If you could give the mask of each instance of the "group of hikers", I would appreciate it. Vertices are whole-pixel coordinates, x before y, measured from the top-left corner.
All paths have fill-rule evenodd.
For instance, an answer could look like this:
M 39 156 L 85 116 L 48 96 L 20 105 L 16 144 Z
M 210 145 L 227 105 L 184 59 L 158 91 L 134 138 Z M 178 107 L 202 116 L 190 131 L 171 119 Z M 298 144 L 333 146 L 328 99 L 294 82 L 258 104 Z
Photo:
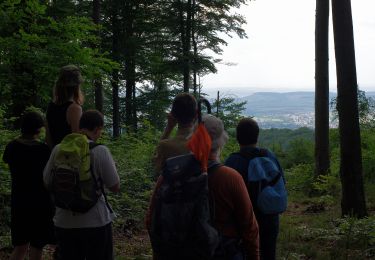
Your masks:
M 220 162 L 221 152 L 228 139 L 223 122 L 218 118 L 210 114 L 201 115 L 200 104 L 192 94 L 181 93 L 174 98 L 165 129 L 155 150 L 153 163 L 157 180 L 145 218 L 146 226 L 149 233 L 154 259 L 226 259 L 230 260 L 251 259 L 276 259 L 276 244 L 279 228 L 279 216 L 286 208 L 285 180 L 281 166 L 273 153 L 257 146 L 259 131 L 258 123 L 252 118 L 241 118 L 236 129 L 236 136 L 240 149 L 228 157 L 224 164 Z M 115 214 L 106 198 L 106 191 L 117 193 L 120 189 L 120 180 L 115 163 L 108 148 L 95 142 L 100 138 L 104 125 L 103 115 L 97 110 L 82 111 L 83 97 L 80 88 L 83 81 L 79 68 L 73 65 L 62 67 L 54 88 L 54 98 L 47 108 L 45 121 L 38 112 L 26 112 L 21 121 L 21 135 L 6 146 L 3 156 L 4 163 L 8 163 L 12 178 L 11 197 L 11 236 L 14 249 L 9 259 L 25 259 L 28 253 L 30 259 L 42 259 L 43 247 L 48 244 L 54 245 L 54 258 L 63 260 L 86 259 L 108 260 L 114 259 L 112 229 Z M 197 121 L 204 126 L 203 139 L 195 139 L 195 145 L 202 145 L 202 140 L 207 140 L 209 150 L 203 163 L 195 154 L 204 152 L 199 150 L 192 152 L 191 142 L 197 131 Z M 46 127 L 46 142 L 40 142 L 42 127 Z

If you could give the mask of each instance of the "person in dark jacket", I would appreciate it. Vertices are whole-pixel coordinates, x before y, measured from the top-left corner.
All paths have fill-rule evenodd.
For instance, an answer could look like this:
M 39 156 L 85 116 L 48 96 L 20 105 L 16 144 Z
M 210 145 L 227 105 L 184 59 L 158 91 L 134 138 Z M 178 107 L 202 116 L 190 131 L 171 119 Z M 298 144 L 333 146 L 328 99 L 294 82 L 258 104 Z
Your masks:
M 242 155 L 252 155 L 256 153 L 260 153 L 260 148 L 257 146 L 259 133 L 259 127 L 256 121 L 251 118 L 243 118 L 238 124 L 236 130 L 236 137 L 240 147 L 240 152 L 231 154 L 225 161 L 225 165 L 237 170 L 243 177 L 247 176 L 249 161 L 249 159 Z M 258 210 L 256 199 L 257 195 L 255 189 L 251 189 L 251 186 L 248 186 L 250 198 L 254 207 L 254 212 L 259 225 L 260 248 L 261 260 L 272 260 L 276 258 L 276 245 L 279 228 L 279 214 L 264 214 Z M 264 150 L 266 156 L 272 160 L 277 166 L 283 177 L 284 175 L 282 169 L 275 155 L 270 150 Z

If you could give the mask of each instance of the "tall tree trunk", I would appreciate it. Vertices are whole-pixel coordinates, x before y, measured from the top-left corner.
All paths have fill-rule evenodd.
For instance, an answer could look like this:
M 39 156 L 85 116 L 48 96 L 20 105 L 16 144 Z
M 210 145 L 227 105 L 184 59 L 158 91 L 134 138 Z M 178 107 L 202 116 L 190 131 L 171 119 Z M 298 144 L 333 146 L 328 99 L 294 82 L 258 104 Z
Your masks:
M 119 72 L 116 68 L 112 74 L 112 102 L 113 108 L 112 112 L 113 116 L 112 120 L 113 124 L 113 137 L 116 138 L 120 136 L 120 122 L 119 99 Z M 120 30 L 119 26 L 120 26 L 118 19 L 118 0 L 112 0 L 111 20 L 112 24 L 112 60 L 119 62 L 119 47 Z
M 134 30 L 133 26 L 134 22 L 134 14 L 136 6 L 132 1 L 127 1 L 125 5 L 123 16 L 125 17 L 124 31 L 125 35 L 124 42 L 124 57 L 125 67 L 124 74 L 126 83 L 125 112 L 125 121 L 128 128 L 134 125 L 135 118 L 134 117 L 134 104 L 135 102 L 133 92 L 135 88 L 135 55 Z
M 197 44 L 195 30 L 196 32 L 196 22 L 195 18 L 196 12 L 196 0 L 193 0 L 192 3 L 191 19 L 192 23 L 191 28 L 191 35 L 193 47 L 193 52 L 194 50 L 193 57 L 193 92 L 196 97 L 197 93 Z
M 102 112 L 103 112 L 103 97 L 102 82 L 100 76 L 99 74 L 94 80 L 95 103 L 95 105 L 96 109 Z M 93 17 L 93 22 L 98 25 L 100 24 L 100 0 L 93 0 L 93 12 L 92 19 Z M 98 47 L 100 46 L 95 46 Z
M 137 113 L 137 108 L 136 91 L 136 86 L 134 83 L 133 88 L 133 92 L 132 90 L 133 96 L 133 102 L 132 107 L 133 105 L 133 122 L 132 120 L 133 126 L 132 124 L 133 128 L 133 129 L 136 133 L 137 131 L 138 126 Z
M 330 167 L 329 148 L 329 53 L 328 49 L 329 45 L 329 0 L 316 0 L 315 50 L 315 176 L 328 173 Z
M 341 203 L 342 211 L 342 215 L 354 215 L 358 217 L 363 217 L 367 215 L 363 183 L 362 167 L 361 143 L 358 111 L 357 84 L 353 30 L 353 26 L 350 0 L 332 0 L 332 11 L 336 61 L 337 85 L 337 105 L 339 120 L 340 142 L 340 172 L 342 187 L 342 199 Z
M 180 34 L 182 50 L 182 61 L 183 83 L 183 91 L 185 92 L 189 92 L 190 86 L 190 50 L 191 46 L 190 42 L 191 42 L 190 36 L 191 30 L 191 0 L 188 0 L 186 8 L 185 7 L 183 2 L 179 0 L 179 6 L 180 30 Z M 186 22 L 184 15 L 186 9 Z
M 112 124 L 113 130 L 113 137 L 116 138 L 120 136 L 120 125 L 119 98 L 119 72 L 116 68 L 112 73 L 112 83 L 111 81 L 112 89 L 112 113 L 113 119 L 112 117 L 113 126 Z

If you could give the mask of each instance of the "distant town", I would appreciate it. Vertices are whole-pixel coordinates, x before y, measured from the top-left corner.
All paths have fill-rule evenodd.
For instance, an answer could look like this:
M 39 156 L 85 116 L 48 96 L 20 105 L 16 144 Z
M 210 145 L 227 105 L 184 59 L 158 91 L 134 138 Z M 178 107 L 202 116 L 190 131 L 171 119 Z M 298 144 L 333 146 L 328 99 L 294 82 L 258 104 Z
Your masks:
M 308 112 L 306 113 L 291 113 L 282 115 L 278 114 L 272 115 L 264 115 L 254 116 L 261 128 L 267 129 L 272 128 L 285 128 L 294 129 L 302 127 L 313 128 L 315 127 L 315 112 Z M 338 124 L 337 120 L 335 120 L 331 113 L 330 120 L 330 128 L 337 128 Z
M 315 111 L 314 102 L 315 96 L 314 92 L 288 92 L 284 93 L 272 92 L 256 92 L 251 95 L 237 99 L 238 102 L 247 101 L 246 108 L 244 112 L 245 116 L 252 116 L 256 118 L 262 128 L 287 128 L 294 129 L 302 127 L 315 128 Z M 335 129 L 338 125 L 338 121 L 334 119 L 333 111 L 331 111 L 330 120 L 330 127 Z M 366 96 L 369 97 L 375 98 L 375 92 L 366 92 Z M 330 100 L 332 100 L 336 97 L 336 93 L 330 93 Z

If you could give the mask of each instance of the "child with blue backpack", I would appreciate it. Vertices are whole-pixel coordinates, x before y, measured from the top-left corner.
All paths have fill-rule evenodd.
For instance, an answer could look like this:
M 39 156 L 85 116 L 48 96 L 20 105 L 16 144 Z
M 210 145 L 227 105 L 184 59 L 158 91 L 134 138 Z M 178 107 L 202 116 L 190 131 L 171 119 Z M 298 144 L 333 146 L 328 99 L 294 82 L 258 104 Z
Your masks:
M 48 192 L 44 186 L 43 181 L 43 169 L 50 155 L 50 148 L 38 139 L 44 125 L 44 119 L 38 112 L 28 112 L 23 117 L 21 123 L 21 136 L 11 141 L 6 147 L 3 156 L 3 161 L 9 165 L 11 176 L 11 235 L 14 248 L 10 259 L 25 259 L 29 250 L 29 259 L 33 260 L 42 259 L 42 251 L 45 244 L 55 244 L 53 221 L 54 208 Z
M 259 127 L 256 121 L 251 118 L 243 118 L 238 124 L 236 130 L 236 137 L 240 147 L 240 151 L 230 155 L 225 162 L 225 165 L 237 170 L 242 176 L 247 186 L 250 198 L 252 202 L 259 228 L 260 248 L 261 259 L 266 260 L 272 260 L 276 258 L 276 245 L 279 228 L 279 214 L 286 210 L 287 202 L 287 196 L 285 188 L 285 183 L 283 171 L 275 155 L 270 150 L 259 148 L 257 145 L 259 133 Z

